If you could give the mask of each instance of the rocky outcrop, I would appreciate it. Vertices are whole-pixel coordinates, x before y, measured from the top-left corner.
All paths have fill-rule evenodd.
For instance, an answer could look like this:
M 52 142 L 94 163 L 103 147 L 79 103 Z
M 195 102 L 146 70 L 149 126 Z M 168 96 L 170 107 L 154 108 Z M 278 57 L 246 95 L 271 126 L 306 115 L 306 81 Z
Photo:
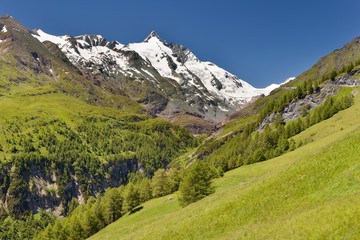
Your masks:
M 100 182 L 93 176 L 88 177 L 93 179 L 90 184 L 86 183 L 86 187 L 81 185 L 85 184 L 78 181 L 78 177 L 75 173 L 71 174 L 70 179 L 64 183 L 60 175 L 53 171 L 34 164 L 25 167 L 12 164 L 2 165 L 0 177 L 0 208 L 2 208 L 8 213 L 16 217 L 21 215 L 25 212 L 37 213 L 40 208 L 59 216 L 67 212 L 67 203 L 73 198 L 77 199 L 79 203 L 84 203 L 89 196 L 89 193 L 85 193 L 80 189 L 91 189 L 90 196 L 95 196 L 102 192 L 109 187 L 117 187 L 128 182 L 128 173 L 137 171 L 139 167 L 136 159 L 124 162 L 113 162 L 109 163 L 104 166 L 108 174 Z
M 325 102 L 328 97 L 336 95 L 340 91 L 341 87 L 353 87 L 360 86 L 360 82 L 358 78 L 353 77 L 360 73 L 360 69 L 356 69 L 337 77 L 333 80 L 329 80 L 325 82 L 318 92 L 313 93 L 308 95 L 301 99 L 296 99 L 290 102 L 290 104 L 281 112 L 282 120 L 286 122 L 296 119 L 305 114 L 314 108 L 320 105 Z M 268 116 L 264 118 L 262 122 L 259 125 L 258 130 L 261 131 L 268 125 L 274 122 L 280 113 L 273 113 Z M 291 88 L 287 89 L 291 91 Z
M 331 82 L 332 84 L 346 86 L 360 86 L 360 82 L 359 79 L 354 77 L 355 75 L 360 74 L 360 69 L 356 69 L 351 71 L 350 72 L 336 78 L 332 81 Z
M 332 84 L 326 84 L 325 86 L 321 88 L 319 92 L 308 95 L 305 98 L 301 99 L 294 100 L 286 107 L 282 113 L 283 120 L 286 122 L 289 121 L 296 119 L 306 112 L 307 112 L 316 107 L 322 104 L 330 96 L 334 96 L 340 89 L 341 88 L 337 86 L 333 86 Z

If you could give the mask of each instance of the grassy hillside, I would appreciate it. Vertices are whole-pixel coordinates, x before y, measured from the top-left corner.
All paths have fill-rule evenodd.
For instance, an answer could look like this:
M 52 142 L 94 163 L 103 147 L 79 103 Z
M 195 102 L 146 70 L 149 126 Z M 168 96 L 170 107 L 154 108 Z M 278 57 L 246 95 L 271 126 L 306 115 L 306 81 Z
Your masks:
M 78 198 L 80 202 L 108 187 L 114 187 L 127 182 L 127 176 L 129 172 L 137 171 L 140 165 L 146 174 L 151 174 L 157 169 L 170 162 L 173 157 L 196 145 L 195 139 L 186 130 L 162 120 L 149 118 L 148 116 L 111 108 L 99 107 L 88 104 L 74 97 L 60 93 L 48 93 L 40 95 L 32 96 L 13 95 L 0 97 L 0 165 L 1 169 L 0 182 L 0 209 L 4 209 L 9 214 L 18 216 L 27 211 L 36 212 L 39 207 L 48 209 L 60 214 L 66 214 L 67 204 L 73 197 Z
M 360 206 L 358 202 L 360 195 L 360 122 L 360 96 L 356 95 L 355 104 L 350 108 L 340 112 L 331 118 L 313 126 L 295 137 L 295 141 L 304 141 L 309 143 L 294 151 L 268 161 L 245 166 L 226 173 L 224 177 L 215 181 L 216 193 L 184 208 L 179 207 L 176 194 L 171 195 L 172 199 L 168 196 L 150 201 L 144 204 L 141 211 L 124 217 L 104 229 L 89 239 L 248 239 L 358 239 L 360 235 L 359 229 L 360 223 Z

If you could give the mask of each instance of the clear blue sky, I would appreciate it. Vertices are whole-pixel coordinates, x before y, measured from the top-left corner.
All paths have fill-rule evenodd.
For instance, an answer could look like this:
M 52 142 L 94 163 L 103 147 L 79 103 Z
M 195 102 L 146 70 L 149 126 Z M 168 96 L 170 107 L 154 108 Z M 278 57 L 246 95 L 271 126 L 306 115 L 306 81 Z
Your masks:
M 321 57 L 336 49 L 341 47 L 352 39 L 360 35 L 360 0 L 230 0 L 188 0 L 176 1 L 154 0 L 103 0 L 99 1 L 83 0 L 64 0 L 60 1 L 40 0 L 0 0 L 0 15 L 8 13 L 30 29 L 39 28 L 51 34 L 58 35 L 78 35 L 88 33 L 100 34 L 109 40 L 117 40 L 123 44 L 142 41 L 152 30 L 156 30 L 161 37 L 169 42 L 181 43 L 194 52 L 201 60 L 213 62 L 253 85 L 257 87 L 263 87 L 272 83 L 279 83 L 289 77 L 297 75 L 310 67 Z

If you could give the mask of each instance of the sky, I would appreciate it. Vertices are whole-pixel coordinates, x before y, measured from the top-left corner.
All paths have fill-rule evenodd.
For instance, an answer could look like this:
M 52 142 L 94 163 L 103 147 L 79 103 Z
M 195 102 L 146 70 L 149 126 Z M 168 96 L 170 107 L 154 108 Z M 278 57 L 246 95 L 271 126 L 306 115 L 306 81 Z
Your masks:
M 182 44 L 188 48 L 202 61 L 210 61 L 232 73 L 256 87 L 264 87 L 273 83 L 281 83 L 287 78 L 296 76 L 312 66 L 322 57 L 334 50 L 342 47 L 353 38 L 360 36 L 360 0 L 213 0 L 187 0 L 177 1 L 155 0 L 103 0 L 99 1 L 83 0 L 60 0 L 56 1 L 42 0 L 0 0 L 0 15 L 9 14 L 30 29 L 39 28 L 50 34 L 57 35 L 64 35 L 99 34 L 110 41 L 116 40 L 124 44 L 142 41 L 154 29 L 165 41 Z

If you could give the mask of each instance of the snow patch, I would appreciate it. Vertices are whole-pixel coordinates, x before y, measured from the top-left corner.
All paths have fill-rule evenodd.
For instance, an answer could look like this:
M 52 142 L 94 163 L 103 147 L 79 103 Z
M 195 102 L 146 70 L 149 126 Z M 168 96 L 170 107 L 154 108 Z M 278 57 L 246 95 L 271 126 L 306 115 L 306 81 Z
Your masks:
M 167 47 L 156 37 L 150 37 L 146 42 L 138 43 L 131 44 L 127 46 L 127 49 L 134 51 L 135 51 L 145 60 L 149 60 L 152 66 L 158 71 L 161 76 L 173 78 L 178 81 L 180 80 L 175 78 L 174 78 L 171 70 L 168 63 L 167 56 L 171 55 L 172 53 L 171 49 Z
M 49 41 L 61 46 L 66 44 L 67 43 L 66 39 L 69 37 L 65 36 L 61 37 L 48 34 L 44 32 L 40 29 L 36 31 L 37 35 L 36 34 L 32 34 L 33 37 L 37 38 L 40 42 Z
M 291 77 L 287 79 L 282 83 L 279 85 L 283 85 L 295 79 L 297 77 Z
M 278 88 L 283 85 L 295 79 L 295 77 L 290 77 L 280 84 L 272 84 L 268 86 L 265 88 L 256 89 L 258 90 L 256 91 L 260 94 L 264 94 L 266 96 L 270 94 L 271 92 L 277 88 Z
M 6 33 L 8 31 L 6 27 L 6 25 L 4 25 L 1 31 L 1 32 Z
M 149 72 L 148 70 L 141 68 L 141 70 L 155 79 L 154 75 Z
M 230 110 L 226 109 L 225 109 L 220 106 L 218 106 L 221 111 L 228 112 Z

